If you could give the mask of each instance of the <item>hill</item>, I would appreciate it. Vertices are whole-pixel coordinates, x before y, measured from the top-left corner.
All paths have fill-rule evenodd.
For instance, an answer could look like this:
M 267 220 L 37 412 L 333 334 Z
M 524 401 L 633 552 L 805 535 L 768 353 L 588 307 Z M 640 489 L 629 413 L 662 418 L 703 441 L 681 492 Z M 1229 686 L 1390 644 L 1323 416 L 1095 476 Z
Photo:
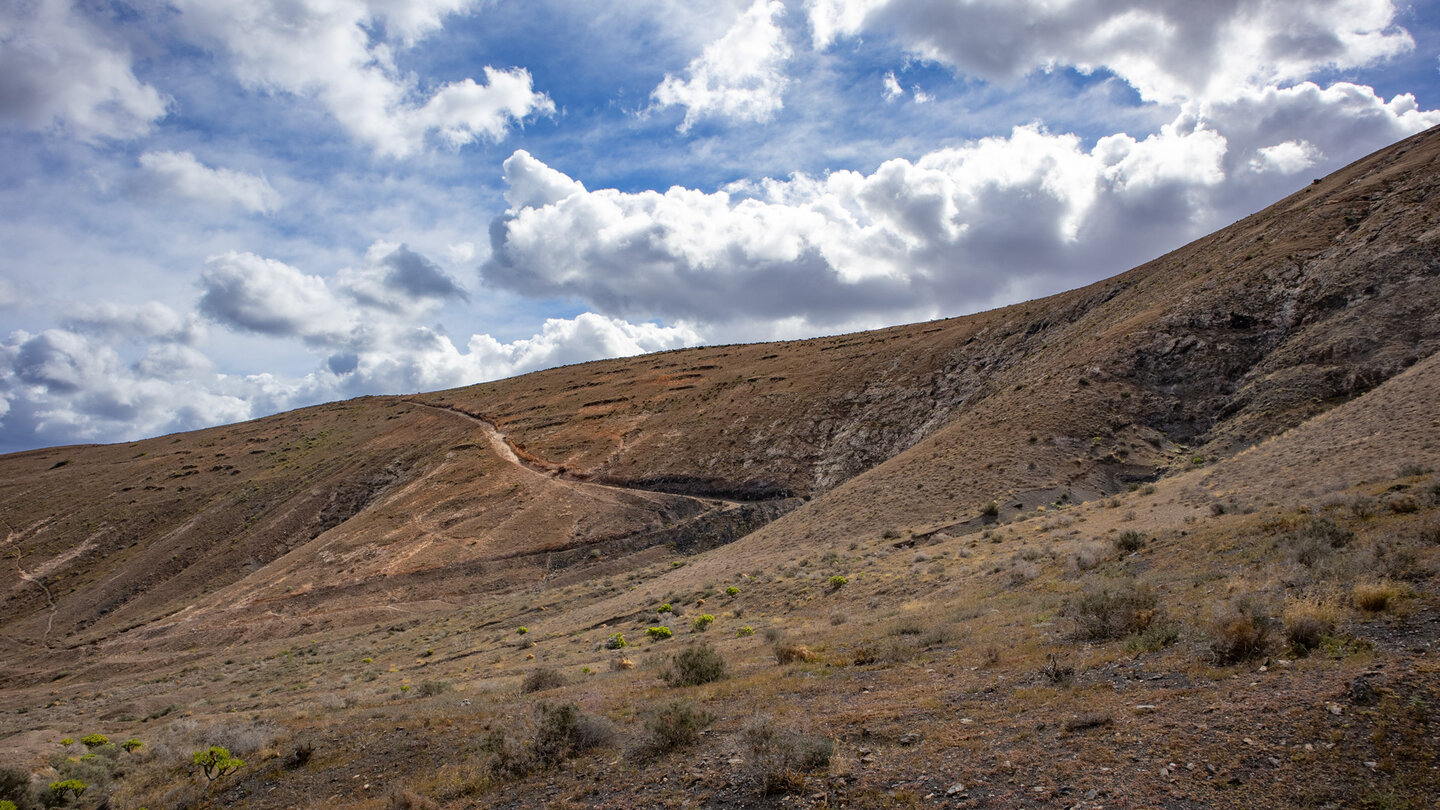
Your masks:
M 117 806 L 486 806 L 806 803 L 857 806 L 1286 806 L 1329 803 L 1416 808 L 1437 791 L 1436 667 L 1440 412 L 1440 133 L 1429 131 L 1366 158 L 1225 229 L 1138 268 L 1082 289 L 971 316 L 815 340 L 683 350 L 579 365 L 428 395 L 360 398 L 230 426 L 118 445 L 53 448 L 0 457 L 0 507 L 8 564 L 0 580 L 0 755 L 61 775 L 84 771 Z M 717 647 L 730 678 L 676 689 L 656 677 L 683 668 L 681 639 L 638 641 L 658 626 Z M 148 753 L 71 762 L 54 740 L 94 731 L 153 738 Z M 184 774 L 185 753 L 223 740 L 250 763 L 209 791 Z M 705 736 L 663 735 L 679 721 L 656 710 L 678 694 Z

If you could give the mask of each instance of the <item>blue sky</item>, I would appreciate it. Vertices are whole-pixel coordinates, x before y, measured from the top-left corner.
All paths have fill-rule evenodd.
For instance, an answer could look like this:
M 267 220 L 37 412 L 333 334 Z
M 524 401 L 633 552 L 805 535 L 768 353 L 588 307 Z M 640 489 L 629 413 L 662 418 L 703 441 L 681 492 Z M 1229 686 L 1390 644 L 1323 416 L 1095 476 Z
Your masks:
M 1440 122 L 1440 21 L 1434 2 L 1359 0 L 754 0 L 586 2 L 581 0 L 138 0 L 128 3 L 27 0 L 0 6 L 0 275 L 0 451 L 78 442 L 118 441 L 217 424 L 359 394 L 441 389 L 583 360 L 708 343 L 795 338 L 964 314 L 1077 286 L 1121 271 L 1243 216 L 1376 149 Z

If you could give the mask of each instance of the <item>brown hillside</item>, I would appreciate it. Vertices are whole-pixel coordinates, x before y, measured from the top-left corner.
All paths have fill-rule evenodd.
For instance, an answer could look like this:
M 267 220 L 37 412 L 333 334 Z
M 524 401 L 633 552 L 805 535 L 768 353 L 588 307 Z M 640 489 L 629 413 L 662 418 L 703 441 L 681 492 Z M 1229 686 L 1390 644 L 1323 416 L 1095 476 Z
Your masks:
M 1232 226 L 1131 271 L 1079 290 L 971 316 L 816 340 L 693 349 L 591 363 L 417 397 L 366 397 L 223 427 L 119 445 L 62 447 L 0 457 L 0 763 L 22 762 L 38 787 L 81 772 L 98 787 L 82 801 L 115 807 L 846 806 L 1094 807 L 1327 806 L 1420 807 L 1439 790 L 1440 496 L 1440 129 L 1387 148 Z M 593 716 L 596 753 L 562 745 L 537 762 L 526 738 L 561 722 L 538 698 Z M 730 674 L 713 684 L 673 687 L 659 678 L 683 644 L 708 638 Z M 835 746 L 833 757 L 766 768 L 752 726 L 762 720 L 784 741 L 792 731 Z M 656 748 L 653 714 L 676 695 L 715 715 L 710 732 Z M 223 743 L 248 760 L 245 769 L 203 789 L 185 770 L 191 751 Z M 112 750 L 83 761 L 56 741 L 100 730 L 152 745 L 127 761 Z M 1132 601 L 1097 618 L 1084 612 L 1119 593 Z

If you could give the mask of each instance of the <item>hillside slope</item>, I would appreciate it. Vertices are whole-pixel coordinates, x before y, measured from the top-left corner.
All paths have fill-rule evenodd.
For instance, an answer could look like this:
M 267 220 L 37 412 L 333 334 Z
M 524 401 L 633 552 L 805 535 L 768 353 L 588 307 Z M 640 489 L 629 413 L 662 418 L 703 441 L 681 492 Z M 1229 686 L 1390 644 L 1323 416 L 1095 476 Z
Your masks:
M 127 634 L 149 645 L 158 632 L 210 615 L 235 637 L 239 610 L 251 635 L 302 633 L 315 613 L 339 623 L 369 621 L 378 602 L 471 600 L 478 594 L 547 581 L 558 566 L 605 563 L 611 573 L 639 565 L 655 547 L 705 547 L 733 539 L 812 499 L 769 531 L 794 532 L 811 542 L 965 523 L 994 499 L 1003 517 L 1057 498 L 1083 500 L 1241 450 L 1374 387 L 1440 347 L 1440 134 L 1429 131 L 1367 158 L 1235 225 L 1122 275 L 1064 294 L 962 318 L 808 341 L 694 349 L 585 364 L 405 400 L 377 397 L 308 409 L 250 423 L 117 446 L 50 449 L 0 457 L 0 512 L 7 530 L 0 654 L 73 647 Z

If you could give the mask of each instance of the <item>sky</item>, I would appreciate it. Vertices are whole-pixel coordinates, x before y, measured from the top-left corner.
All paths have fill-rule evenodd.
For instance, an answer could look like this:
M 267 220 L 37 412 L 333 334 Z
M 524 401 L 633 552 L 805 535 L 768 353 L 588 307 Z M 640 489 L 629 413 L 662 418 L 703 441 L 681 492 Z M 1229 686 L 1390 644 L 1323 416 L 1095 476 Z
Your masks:
M 809 337 L 966 314 L 1073 288 L 1123 271 L 1243 217 L 1370 152 L 1440 122 L 1440 0 L 470 0 L 0 0 L 0 453 L 56 444 L 123 441 L 237 421 L 351 396 L 437 390 L 588 360 L 699 345 Z

